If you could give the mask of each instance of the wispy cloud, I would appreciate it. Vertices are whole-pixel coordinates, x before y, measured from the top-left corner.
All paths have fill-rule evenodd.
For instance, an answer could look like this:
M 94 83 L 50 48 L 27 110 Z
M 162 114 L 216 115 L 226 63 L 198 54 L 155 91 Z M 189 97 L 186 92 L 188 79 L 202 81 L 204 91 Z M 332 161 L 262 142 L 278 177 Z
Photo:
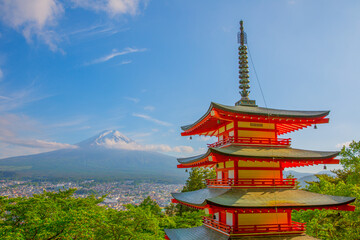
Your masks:
M 60 149 L 65 148 L 76 148 L 76 146 L 70 144 L 53 141 L 46 140 L 39 138 L 33 137 L 37 135 L 41 135 L 42 124 L 39 123 L 30 118 L 25 115 L 13 114 L 0 114 L 0 157 L 6 157 L 18 155 L 23 154 L 30 154 Z
M 124 99 L 131 101 L 135 103 L 137 103 L 141 100 L 140 99 L 131 97 L 124 97 Z
M 0 137 L 0 141 L 6 143 L 20 146 L 34 148 L 43 148 L 49 151 L 52 150 L 62 149 L 67 148 L 77 148 L 77 146 L 69 144 L 64 143 L 60 143 L 52 141 L 41 140 L 37 139 L 20 139 L 18 138 L 4 139 Z
M 56 45 L 59 41 L 58 35 L 49 27 L 56 25 L 57 21 L 64 11 L 62 4 L 56 0 L 34 0 L 30 1 L 18 0 L 0 0 L 0 12 L 1 20 L 7 25 L 22 33 L 26 40 L 30 43 L 33 41 L 34 37 L 44 42 L 53 51 L 63 51 Z
M 66 121 L 60 122 L 49 125 L 50 128 L 55 128 L 70 127 L 77 126 L 85 123 L 88 119 L 89 118 L 83 117 L 79 117 Z
M 0 67 L 0 81 L 1 81 L 4 75 L 3 72 L 3 71 Z
M 109 140 L 106 140 L 100 144 L 102 146 L 106 148 L 113 149 L 119 149 L 134 150 L 149 151 L 170 152 L 177 153 L 181 153 L 185 154 L 194 152 L 194 149 L 190 146 L 175 146 L 173 147 L 166 144 L 160 144 L 142 145 L 135 142 L 126 143 L 124 142 L 117 142 Z
M 92 26 L 75 30 L 70 32 L 67 32 L 65 35 L 68 37 L 80 37 L 78 38 L 88 37 L 96 35 L 105 36 L 110 36 L 115 34 L 121 32 L 128 30 L 130 28 L 118 29 L 116 28 L 111 25 L 107 24 L 97 24 Z
M 112 18 L 122 15 L 135 15 L 140 12 L 140 8 L 145 8 L 146 6 L 147 0 L 69 0 L 73 3 L 68 5 L 67 1 L 53 0 L 0 0 L 0 19 L 3 23 L 19 32 L 24 36 L 28 43 L 38 40 L 47 45 L 51 51 L 64 53 L 63 48 L 62 50 L 59 46 L 65 36 L 80 34 L 106 34 L 111 35 L 120 31 L 108 26 L 96 26 L 85 29 L 81 29 L 65 35 L 57 33 L 60 32 L 55 28 L 66 11 L 66 7 L 77 8 L 81 8 L 97 12 L 104 12 Z
M 200 141 L 207 141 L 207 142 L 213 139 L 216 139 L 214 137 L 206 136 L 201 136 L 199 137 Z
M 109 54 L 94 60 L 88 63 L 83 64 L 86 66 L 87 65 L 97 64 L 101 63 L 106 62 L 118 56 L 120 56 L 132 53 L 141 52 L 146 51 L 146 49 L 129 48 L 125 48 L 123 51 L 119 51 L 115 49 L 114 49 L 112 53 Z
M 156 119 L 144 114 L 133 113 L 132 115 L 136 117 L 137 117 L 150 121 L 163 126 L 172 126 L 172 124 L 167 122 Z
M 91 10 L 98 12 L 105 12 L 112 17 L 116 16 L 117 15 L 127 14 L 134 15 L 138 13 L 140 5 L 141 0 L 85 0 L 71 0 L 73 3 L 75 7 L 79 7 Z
M 343 146 L 348 147 L 349 147 L 349 146 L 352 141 L 346 141 L 348 142 L 338 143 L 336 146 L 336 148 L 342 148 Z
M 135 139 L 139 142 L 144 141 L 141 138 L 152 136 L 154 133 L 159 132 L 159 129 L 153 128 L 155 129 L 151 129 L 151 131 L 147 132 L 141 132 L 129 133 L 129 135 L 131 138 Z
M 146 106 L 145 105 L 144 110 L 149 111 L 153 111 L 156 109 L 154 108 L 156 107 L 152 106 L 148 105 L 150 106 Z
M 124 65 L 132 63 L 132 61 L 130 60 L 125 60 L 121 62 L 117 65 Z
M 44 99 L 49 97 L 51 95 L 47 95 L 39 94 L 37 88 L 33 86 L 29 86 L 29 87 L 18 90 L 13 92 L 9 92 L 5 91 L 6 95 L 0 91 L 0 113 L 15 109 L 23 106 L 26 104 Z

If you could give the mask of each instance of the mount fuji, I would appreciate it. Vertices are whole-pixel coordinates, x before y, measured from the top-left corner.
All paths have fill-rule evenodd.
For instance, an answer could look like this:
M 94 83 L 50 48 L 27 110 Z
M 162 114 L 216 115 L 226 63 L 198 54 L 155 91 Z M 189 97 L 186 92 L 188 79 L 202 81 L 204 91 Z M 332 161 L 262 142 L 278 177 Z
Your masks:
M 185 172 L 176 168 L 177 162 L 175 158 L 158 152 L 142 150 L 142 146 L 118 131 L 114 130 L 108 131 L 104 131 L 97 135 L 76 144 L 74 148 L 68 149 L 62 149 L 54 151 L 37 154 L 0 159 L 0 177 L 21 178 L 50 179 L 91 179 L 114 180 L 136 180 L 176 182 L 183 182 L 185 178 Z
M 127 149 L 128 148 L 133 145 L 137 145 L 134 140 L 131 139 L 124 135 L 118 131 L 114 130 L 105 130 L 99 134 L 81 142 L 75 145 L 79 146 L 78 147 L 90 149 L 88 148 L 117 148 L 115 147 Z

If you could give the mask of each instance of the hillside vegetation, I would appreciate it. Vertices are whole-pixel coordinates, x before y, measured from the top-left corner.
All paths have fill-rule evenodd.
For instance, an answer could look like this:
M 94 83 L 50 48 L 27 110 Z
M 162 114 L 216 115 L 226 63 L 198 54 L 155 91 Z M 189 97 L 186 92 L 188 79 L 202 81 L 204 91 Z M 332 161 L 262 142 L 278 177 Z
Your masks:
M 72 197 L 76 189 L 71 189 L 55 193 L 47 192 L 28 198 L 14 198 L 0 197 L 0 239 L 8 240 L 43 239 L 55 239 L 59 240 L 76 239 L 107 239 L 111 240 L 134 239 L 164 239 L 164 228 L 184 228 L 202 225 L 201 218 L 204 212 L 177 205 L 171 204 L 162 211 L 156 202 L 147 197 L 139 206 L 127 205 L 127 211 L 118 211 L 98 205 L 103 201 L 105 196 L 100 197 L 90 196 L 86 198 L 78 198 Z M 344 147 L 341 152 L 341 163 L 344 169 L 335 171 L 336 176 L 319 175 L 320 182 L 311 182 L 307 187 L 308 191 L 332 195 L 357 197 L 355 204 L 357 208 L 354 212 L 347 212 L 327 210 L 303 211 L 293 211 L 293 221 L 307 222 L 307 234 L 322 239 L 341 239 L 354 240 L 359 239 L 360 233 L 360 142 L 352 142 L 349 147 Z M 203 179 L 213 177 L 214 172 L 200 168 L 190 170 L 189 177 L 183 191 L 191 191 L 206 187 Z

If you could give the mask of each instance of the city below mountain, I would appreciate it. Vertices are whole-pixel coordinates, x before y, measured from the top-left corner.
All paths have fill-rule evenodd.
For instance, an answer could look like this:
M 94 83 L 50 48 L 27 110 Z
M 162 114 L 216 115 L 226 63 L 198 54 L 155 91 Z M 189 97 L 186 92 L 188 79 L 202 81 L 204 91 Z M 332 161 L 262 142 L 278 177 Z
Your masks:
M 19 178 L 46 179 L 90 179 L 113 180 L 134 180 L 157 181 L 166 181 L 170 183 L 183 182 L 186 178 L 184 171 L 175 167 L 177 163 L 176 158 L 156 152 L 142 150 L 142 146 L 119 132 L 114 130 L 110 130 L 101 133 L 77 144 L 72 149 L 64 149 L 37 154 L 0 159 L 0 177 Z

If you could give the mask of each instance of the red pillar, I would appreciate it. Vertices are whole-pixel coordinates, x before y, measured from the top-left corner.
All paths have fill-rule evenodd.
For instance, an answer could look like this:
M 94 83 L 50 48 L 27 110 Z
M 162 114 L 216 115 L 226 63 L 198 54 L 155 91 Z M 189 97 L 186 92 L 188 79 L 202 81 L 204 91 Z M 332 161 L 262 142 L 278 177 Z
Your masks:
M 238 164 L 239 160 L 237 159 L 235 160 L 234 161 L 234 185 L 235 187 L 238 183 Z
M 233 226 L 234 232 L 237 232 L 238 230 L 238 213 L 239 212 L 235 211 L 233 213 Z
M 291 223 L 291 210 L 287 210 L 287 214 L 288 222 L 289 226 Z
M 234 121 L 234 136 L 235 142 L 238 138 L 238 121 Z

